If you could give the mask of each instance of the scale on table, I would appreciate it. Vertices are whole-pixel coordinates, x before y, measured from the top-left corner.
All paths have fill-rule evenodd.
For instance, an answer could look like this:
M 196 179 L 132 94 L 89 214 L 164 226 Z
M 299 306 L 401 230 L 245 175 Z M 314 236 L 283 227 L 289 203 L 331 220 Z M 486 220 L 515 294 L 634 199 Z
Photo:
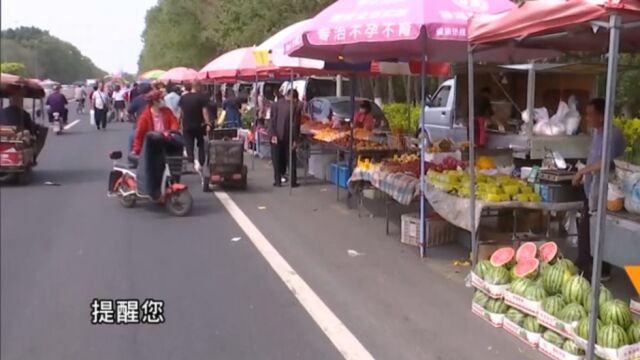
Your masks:
M 576 191 L 576 188 L 571 183 L 574 176 L 577 172 L 572 165 L 567 165 L 565 159 L 559 152 L 546 149 L 546 154 L 542 165 L 546 168 L 540 170 L 538 176 L 538 182 L 535 186 L 537 191 L 545 202 L 570 202 L 583 200 L 584 196 L 582 191 Z

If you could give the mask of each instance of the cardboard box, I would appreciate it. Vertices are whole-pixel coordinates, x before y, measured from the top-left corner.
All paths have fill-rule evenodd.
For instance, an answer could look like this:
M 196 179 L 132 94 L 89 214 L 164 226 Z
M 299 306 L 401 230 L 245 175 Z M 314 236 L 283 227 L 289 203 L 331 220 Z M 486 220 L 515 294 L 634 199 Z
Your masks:
M 514 294 L 507 290 L 504 293 L 505 303 L 515 308 L 532 316 L 537 317 L 538 313 L 541 306 L 541 302 L 537 301 L 533 301 L 525 298 L 519 295 Z
M 572 323 L 574 324 L 567 323 L 558 319 L 557 318 L 541 309 L 540 309 L 537 316 L 538 322 L 545 327 L 554 331 L 565 337 L 572 339 L 576 338 L 575 333 L 575 328 L 578 322 Z
M 541 352 L 550 358 L 556 360 L 582 360 L 586 357 L 571 354 L 545 340 L 542 336 L 539 341 L 538 348 L 540 352 Z
M 485 293 L 490 297 L 495 299 L 499 299 L 503 298 L 504 294 L 510 286 L 508 285 L 491 285 L 486 283 L 483 279 L 478 276 L 472 271 L 471 274 L 471 285 L 475 288 Z
M 503 324 L 504 320 L 504 314 L 497 314 L 491 313 L 487 311 L 479 305 L 475 303 L 472 303 L 472 313 L 482 318 L 494 327 L 497 328 L 501 328 Z
M 640 316 L 640 300 L 630 299 L 630 311 L 636 315 Z
M 510 320 L 505 316 L 503 323 L 503 328 L 509 333 L 520 339 L 528 345 L 534 348 L 537 348 L 541 337 L 541 334 L 528 331 L 523 328 Z
M 609 348 L 605 348 L 595 344 L 595 354 L 605 359 L 614 360 L 636 360 L 640 359 L 640 343 L 635 344 L 628 345 L 617 349 Z M 586 349 L 587 345 L 587 340 L 575 336 L 574 340 L 578 345 L 584 349 Z

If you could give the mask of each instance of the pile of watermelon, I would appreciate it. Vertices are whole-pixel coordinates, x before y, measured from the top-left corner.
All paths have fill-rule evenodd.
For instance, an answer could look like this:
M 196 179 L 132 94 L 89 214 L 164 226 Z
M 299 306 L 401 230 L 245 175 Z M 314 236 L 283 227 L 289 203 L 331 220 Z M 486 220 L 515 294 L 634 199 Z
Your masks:
M 500 248 L 493 253 L 489 260 L 480 260 L 474 269 L 475 274 L 490 285 L 509 285 L 510 292 L 534 301 L 540 301 L 542 310 L 564 322 L 576 325 L 575 334 L 585 340 L 588 336 L 589 327 L 588 318 L 591 307 L 591 286 L 588 280 L 578 273 L 578 269 L 570 260 L 563 258 L 554 242 L 548 242 L 538 247 L 533 242 L 525 242 L 516 250 L 509 247 Z M 601 285 L 598 302 L 600 311 L 596 334 L 597 344 L 606 348 L 619 348 L 626 345 L 640 343 L 640 322 L 634 321 L 628 303 L 614 298 L 610 290 Z M 544 339 L 571 354 L 584 356 L 584 351 L 573 341 L 541 326 L 535 318 L 505 304 L 500 300 L 493 300 L 480 291 L 476 291 L 473 301 L 491 312 L 504 314 L 506 318 L 528 331 L 541 334 Z

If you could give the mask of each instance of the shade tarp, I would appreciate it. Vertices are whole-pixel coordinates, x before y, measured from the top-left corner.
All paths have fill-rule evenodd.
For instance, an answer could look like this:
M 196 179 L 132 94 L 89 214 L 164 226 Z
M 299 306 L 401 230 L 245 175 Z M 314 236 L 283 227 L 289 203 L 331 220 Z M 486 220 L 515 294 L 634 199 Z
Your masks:
M 140 80 L 157 80 L 166 72 L 163 70 L 155 69 L 146 72 L 142 74 L 137 78 Z
M 202 80 L 207 79 L 222 81 L 241 79 L 249 79 L 256 76 L 257 66 L 254 54 L 255 47 L 245 47 L 230 51 L 219 56 L 203 67 L 198 73 L 198 78 Z
M 342 59 L 348 62 L 357 62 L 375 60 L 390 60 L 418 58 L 426 52 L 431 60 L 438 61 L 466 60 L 467 21 L 472 14 L 479 13 L 487 14 L 503 12 L 516 7 L 510 0 L 438 0 L 432 1 L 400 0 L 338 0 L 315 16 L 305 31 L 299 36 L 289 41 L 285 47 L 285 52 L 292 56 L 298 56 L 331 61 Z
M 640 48 L 640 5 L 640 0 L 601 1 L 593 0 L 543 1 L 527 1 L 518 8 L 496 15 L 480 15 L 472 17 L 469 22 L 469 42 L 480 45 L 487 44 L 544 49 L 553 49 L 563 51 L 586 51 L 604 53 L 608 51 L 609 31 L 598 24 L 609 23 L 609 17 L 613 12 L 621 14 L 624 30 L 621 34 L 620 45 L 621 52 L 636 51 Z
M 196 80 L 198 77 L 198 72 L 193 69 L 185 67 L 177 67 L 169 70 L 162 75 L 159 79 L 164 82 L 188 82 Z

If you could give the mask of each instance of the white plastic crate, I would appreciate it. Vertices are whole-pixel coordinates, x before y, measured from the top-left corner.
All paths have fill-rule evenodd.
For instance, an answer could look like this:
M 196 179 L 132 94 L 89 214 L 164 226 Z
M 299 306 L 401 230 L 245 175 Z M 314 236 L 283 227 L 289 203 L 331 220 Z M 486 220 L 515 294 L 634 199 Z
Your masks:
M 436 214 L 428 214 L 425 224 L 426 230 L 425 240 L 427 248 L 449 243 L 454 239 L 454 227 Z M 420 246 L 420 219 L 418 213 L 402 214 L 401 217 L 401 242 L 408 245 L 416 246 Z

